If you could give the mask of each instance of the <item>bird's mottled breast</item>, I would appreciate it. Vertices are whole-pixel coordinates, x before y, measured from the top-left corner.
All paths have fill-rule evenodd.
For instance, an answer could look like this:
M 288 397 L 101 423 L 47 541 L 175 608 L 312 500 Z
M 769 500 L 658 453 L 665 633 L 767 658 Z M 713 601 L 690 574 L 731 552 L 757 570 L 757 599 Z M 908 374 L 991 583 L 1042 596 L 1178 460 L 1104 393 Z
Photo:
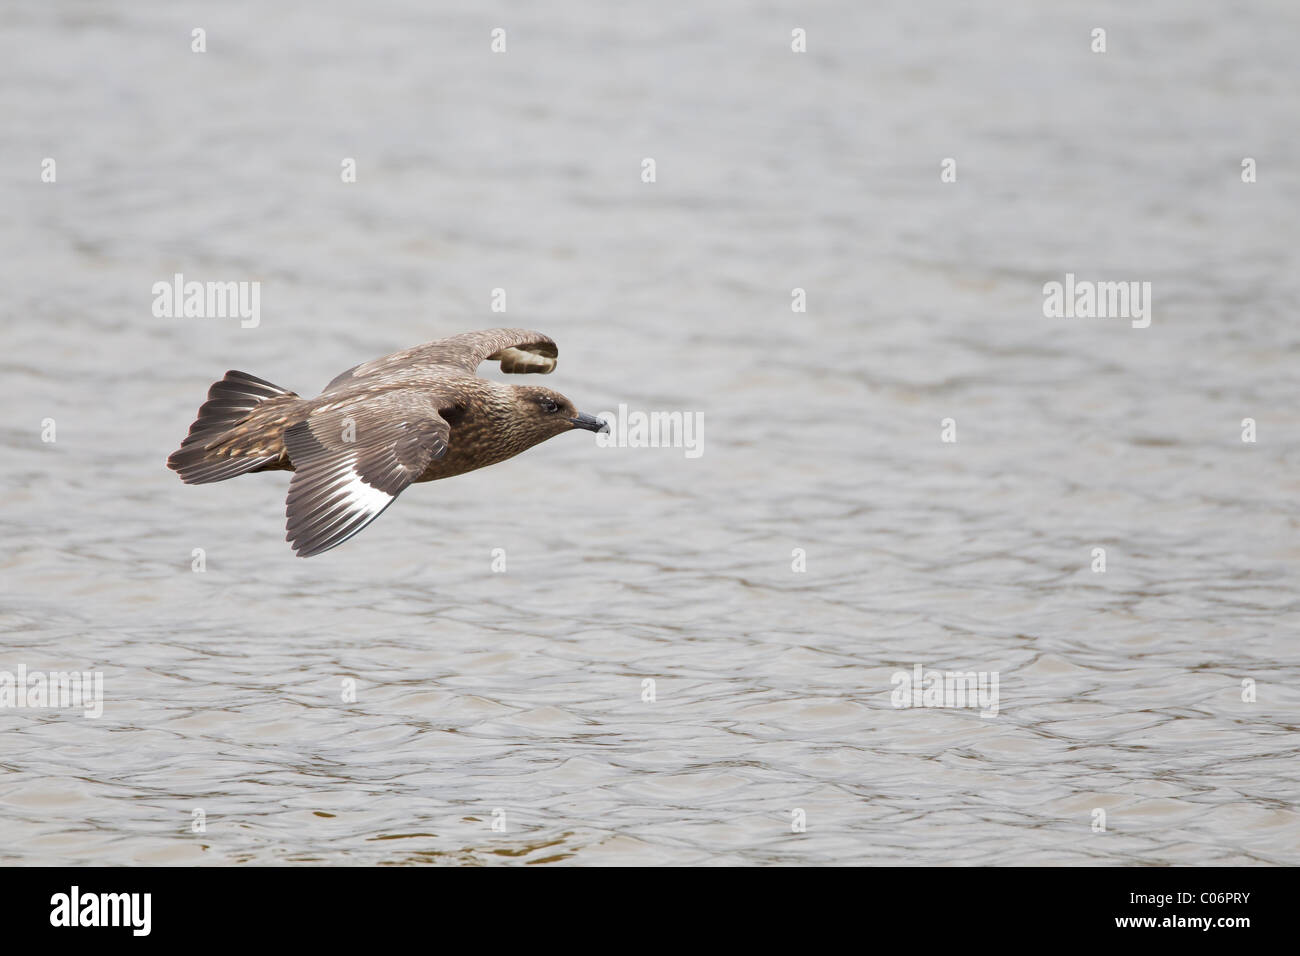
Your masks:
M 527 446 L 511 441 L 510 436 L 488 407 L 471 402 L 467 406 L 448 412 L 445 416 L 452 425 L 446 455 L 432 461 L 417 481 L 429 481 L 461 474 L 507 460 L 525 450 Z

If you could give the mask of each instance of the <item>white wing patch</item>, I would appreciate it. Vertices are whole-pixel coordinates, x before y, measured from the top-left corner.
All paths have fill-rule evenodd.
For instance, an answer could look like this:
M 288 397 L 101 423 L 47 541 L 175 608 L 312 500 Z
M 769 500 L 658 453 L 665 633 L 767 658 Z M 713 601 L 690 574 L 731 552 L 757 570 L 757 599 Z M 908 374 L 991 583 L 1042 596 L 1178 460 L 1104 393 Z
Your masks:
M 556 368 L 557 360 L 555 356 L 515 347 L 508 347 L 488 356 L 488 360 L 499 360 L 501 371 L 508 373 L 533 373 L 548 374 Z
M 358 533 L 383 512 L 396 497 L 368 484 L 356 470 L 356 459 L 332 460 L 327 469 L 297 472 L 291 481 L 289 493 L 289 518 L 287 538 L 299 556 L 308 557 L 333 548 Z
M 359 532 L 385 510 L 397 496 L 423 473 L 432 459 L 446 455 L 451 428 L 439 413 L 438 395 L 427 390 L 397 389 L 322 406 L 284 432 L 284 445 L 294 469 L 286 502 L 287 538 L 301 558 L 332 549 Z

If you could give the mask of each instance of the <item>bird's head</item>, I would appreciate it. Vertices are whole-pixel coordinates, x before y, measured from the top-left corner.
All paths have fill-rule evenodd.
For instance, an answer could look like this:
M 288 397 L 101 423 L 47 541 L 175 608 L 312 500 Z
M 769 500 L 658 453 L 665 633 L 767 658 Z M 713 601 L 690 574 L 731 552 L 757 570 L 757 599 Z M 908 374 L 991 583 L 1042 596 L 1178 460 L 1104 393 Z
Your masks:
M 534 386 L 513 386 L 516 419 L 535 439 L 533 443 L 543 441 L 567 431 L 581 429 L 596 432 L 607 432 L 610 428 L 605 421 L 588 414 L 579 413 L 574 405 L 566 397 L 551 389 Z

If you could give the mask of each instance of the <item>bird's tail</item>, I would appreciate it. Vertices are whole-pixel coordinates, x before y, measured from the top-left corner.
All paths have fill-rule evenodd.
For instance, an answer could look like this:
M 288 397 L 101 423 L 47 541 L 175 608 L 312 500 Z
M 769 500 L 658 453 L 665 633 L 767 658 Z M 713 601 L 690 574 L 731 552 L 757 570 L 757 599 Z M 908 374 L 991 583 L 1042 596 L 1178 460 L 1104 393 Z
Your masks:
M 207 397 L 180 448 L 169 456 L 166 466 L 176 471 L 184 482 L 192 484 L 221 481 L 278 462 L 283 452 L 284 415 L 276 415 L 276 408 L 298 400 L 296 394 L 250 374 L 232 370 L 210 387 Z

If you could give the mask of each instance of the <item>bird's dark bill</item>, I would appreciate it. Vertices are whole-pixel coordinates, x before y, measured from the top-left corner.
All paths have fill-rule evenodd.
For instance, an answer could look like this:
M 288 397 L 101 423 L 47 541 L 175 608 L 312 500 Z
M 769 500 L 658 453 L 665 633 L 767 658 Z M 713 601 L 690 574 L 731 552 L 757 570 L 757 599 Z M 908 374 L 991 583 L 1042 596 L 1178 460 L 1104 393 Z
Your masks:
M 575 428 L 580 428 L 597 432 L 609 432 L 609 426 L 607 422 L 594 416 L 586 414 L 579 414 L 577 417 L 571 420 Z

